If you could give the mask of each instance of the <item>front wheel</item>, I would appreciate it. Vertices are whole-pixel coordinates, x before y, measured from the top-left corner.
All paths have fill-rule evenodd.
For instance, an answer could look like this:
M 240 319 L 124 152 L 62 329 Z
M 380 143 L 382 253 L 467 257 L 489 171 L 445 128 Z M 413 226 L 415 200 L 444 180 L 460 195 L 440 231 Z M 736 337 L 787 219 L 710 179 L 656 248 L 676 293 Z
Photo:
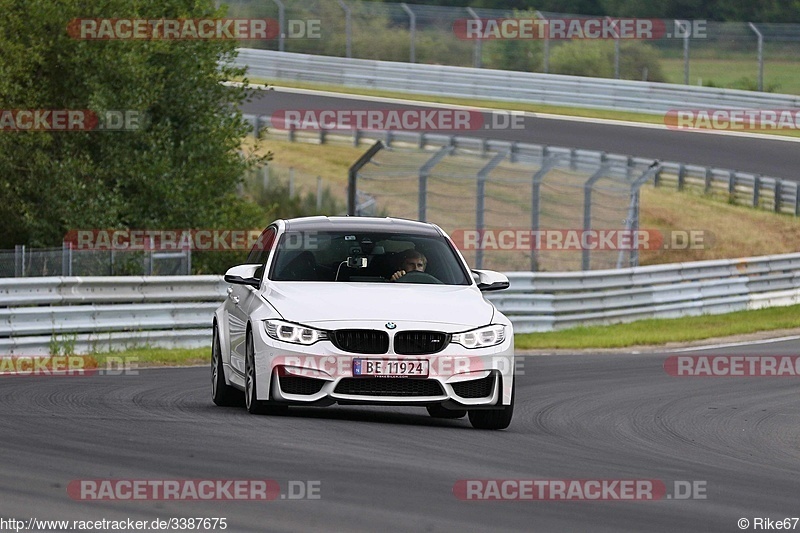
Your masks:
M 245 401 L 248 412 L 252 414 L 267 414 L 274 415 L 285 414 L 288 410 L 288 406 L 284 405 L 276 405 L 272 402 L 257 399 L 257 381 L 255 368 L 254 351 L 252 332 L 248 331 L 246 339 L 245 378 Z
M 502 409 L 482 410 L 470 410 L 468 414 L 470 422 L 475 429 L 498 430 L 505 429 L 509 426 L 513 416 L 515 385 L 512 389 L 511 401 L 509 405 L 502 406 Z
M 211 363 L 212 393 L 212 401 L 218 406 L 242 406 L 243 400 L 241 392 L 226 383 L 223 366 L 221 349 L 218 330 L 216 324 L 213 329 Z

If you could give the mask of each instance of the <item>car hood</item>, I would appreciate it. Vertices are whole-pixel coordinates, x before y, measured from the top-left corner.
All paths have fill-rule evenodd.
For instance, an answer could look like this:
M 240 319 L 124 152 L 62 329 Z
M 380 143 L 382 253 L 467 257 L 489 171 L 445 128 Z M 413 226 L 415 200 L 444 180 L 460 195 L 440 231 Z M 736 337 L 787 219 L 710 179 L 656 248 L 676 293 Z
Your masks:
M 494 313 L 494 307 L 486 301 L 475 287 L 408 284 L 353 283 L 275 282 L 262 295 L 286 320 L 310 325 L 321 322 L 380 321 L 410 321 L 478 327 L 490 323 Z

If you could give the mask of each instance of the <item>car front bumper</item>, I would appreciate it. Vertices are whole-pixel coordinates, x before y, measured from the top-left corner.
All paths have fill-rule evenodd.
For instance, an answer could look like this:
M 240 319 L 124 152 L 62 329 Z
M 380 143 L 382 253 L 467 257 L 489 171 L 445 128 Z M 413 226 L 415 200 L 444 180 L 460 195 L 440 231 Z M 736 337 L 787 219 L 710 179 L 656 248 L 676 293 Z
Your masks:
M 440 405 L 452 409 L 476 409 L 497 408 L 511 403 L 516 361 L 514 356 L 513 331 L 509 323 L 505 342 L 488 348 L 468 349 L 452 343 L 437 353 L 425 355 L 401 355 L 390 352 L 381 354 L 358 354 L 341 351 L 328 341 L 321 341 L 309 346 L 305 346 L 277 341 L 269 337 L 262 328 L 254 337 L 255 361 L 258 382 L 269 386 L 258 386 L 259 399 L 289 404 L 322 406 L 335 404 L 386 405 Z M 425 360 L 429 363 L 427 377 L 365 377 L 354 375 L 353 366 L 356 359 L 367 359 L 404 362 Z

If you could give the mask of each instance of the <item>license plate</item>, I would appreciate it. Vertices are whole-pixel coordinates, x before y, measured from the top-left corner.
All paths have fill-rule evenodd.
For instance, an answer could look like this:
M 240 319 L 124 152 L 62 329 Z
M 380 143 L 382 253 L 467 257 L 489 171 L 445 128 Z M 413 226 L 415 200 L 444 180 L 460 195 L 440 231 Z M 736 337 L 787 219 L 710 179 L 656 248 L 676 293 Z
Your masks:
M 398 360 L 376 359 L 353 359 L 353 376 L 381 377 L 427 377 L 429 372 L 429 360 Z

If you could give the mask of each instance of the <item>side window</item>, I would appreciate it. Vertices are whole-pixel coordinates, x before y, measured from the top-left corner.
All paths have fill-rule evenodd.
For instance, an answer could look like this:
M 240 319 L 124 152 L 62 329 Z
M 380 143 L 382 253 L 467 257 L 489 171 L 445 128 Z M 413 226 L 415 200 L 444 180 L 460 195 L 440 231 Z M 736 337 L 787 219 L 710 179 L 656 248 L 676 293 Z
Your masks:
M 257 271 L 257 277 L 262 278 L 263 276 L 263 267 L 275 242 L 276 230 L 274 227 L 270 226 L 262 232 L 252 249 L 247 259 L 247 264 L 261 264 L 262 268 Z

